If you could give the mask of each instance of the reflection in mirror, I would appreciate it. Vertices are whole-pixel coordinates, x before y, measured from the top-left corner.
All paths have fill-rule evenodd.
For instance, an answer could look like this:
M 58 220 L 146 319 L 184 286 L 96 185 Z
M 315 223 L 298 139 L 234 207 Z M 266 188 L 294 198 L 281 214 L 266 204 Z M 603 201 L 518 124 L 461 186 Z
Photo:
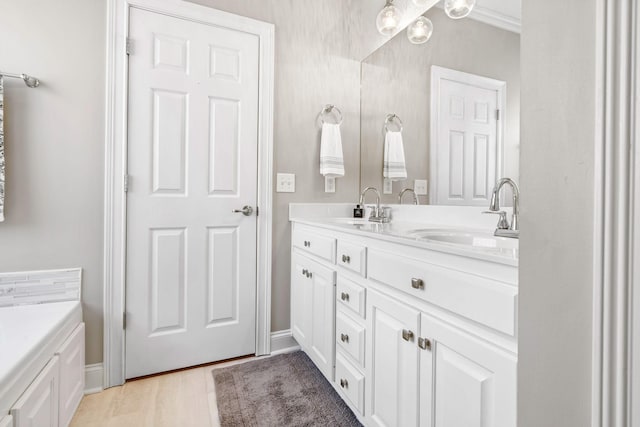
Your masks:
M 433 34 L 427 43 L 419 45 L 412 44 L 403 30 L 362 62 L 361 99 L 361 188 L 372 186 L 383 190 L 383 162 L 386 116 L 396 114 L 404 124 L 402 134 L 407 174 L 407 180 L 392 182 L 392 194 L 383 195 L 383 203 L 397 203 L 399 192 L 404 188 L 414 188 L 414 180 L 428 180 L 429 196 L 419 195 L 420 203 L 488 206 L 491 191 L 497 179 L 505 175 L 518 182 L 519 162 L 520 60 L 520 38 L 518 34 L 470 19 L 451 20 L 441 8 L 432 8 L 424 15 L 433 22 Z

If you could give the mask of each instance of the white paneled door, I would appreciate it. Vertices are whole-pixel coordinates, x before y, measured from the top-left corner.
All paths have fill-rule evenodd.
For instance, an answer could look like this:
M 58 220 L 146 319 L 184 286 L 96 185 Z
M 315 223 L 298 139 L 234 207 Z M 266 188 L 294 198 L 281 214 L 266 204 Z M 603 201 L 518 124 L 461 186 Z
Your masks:
M 505 82 L 433 66 L 432 73 L 432 84 L 433 98 L 432 109 L 431 180 L 431 200 L 433 204 L 488 206 L 492 189 L 497 179 L 501 163 L 501 148 L 500 115 L 504 115 L 502 100 Z
M 234 30 L 133 8 L 130 15 L 130 43 L 129 66 L 126 315 L 126 377 L 130 378 L 255 353 L 256 305 L 256 218 L 258 143 L 259 40 L 257 36 Z M 252 208 L 254 212 L 232 213 L 245 206 Z

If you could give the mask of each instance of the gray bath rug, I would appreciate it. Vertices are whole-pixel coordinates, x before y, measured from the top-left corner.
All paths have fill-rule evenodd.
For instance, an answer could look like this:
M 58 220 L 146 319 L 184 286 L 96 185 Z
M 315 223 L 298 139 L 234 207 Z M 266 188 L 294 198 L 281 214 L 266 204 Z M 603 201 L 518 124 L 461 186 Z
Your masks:
M 214 379 L 221 427 L 244 426 L 248 427 L 267 426 L 362 426 L 356 418 L 322 374 L 302 351 L 279 355 L 225 368 L 219 368 L 212 371 Z

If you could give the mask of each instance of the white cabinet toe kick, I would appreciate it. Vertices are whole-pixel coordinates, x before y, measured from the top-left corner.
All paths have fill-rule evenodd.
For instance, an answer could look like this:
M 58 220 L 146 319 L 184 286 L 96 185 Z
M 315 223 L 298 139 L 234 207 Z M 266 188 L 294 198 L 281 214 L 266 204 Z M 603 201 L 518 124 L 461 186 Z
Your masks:
M 516 422 L 517 314 L 517 266 L 389 241 L 354 232 L 349 232 L 292 221 L 291 316 L 293 336 L 365 426 L 439 427 L 458 426 L 514 427 Z

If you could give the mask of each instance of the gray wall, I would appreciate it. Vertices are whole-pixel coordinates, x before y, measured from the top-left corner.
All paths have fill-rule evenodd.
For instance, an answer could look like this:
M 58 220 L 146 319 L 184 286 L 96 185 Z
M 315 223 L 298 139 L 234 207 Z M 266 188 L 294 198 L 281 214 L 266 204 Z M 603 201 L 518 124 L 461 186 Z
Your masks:
M 83 307 L 87 330 L 87 364 L 102 361 L 102 305 L 104 98 L 106 2 L 99 0 L 69 0 L 54 2 L 35 0 L 0 0 L 0 69 L 6 72 L 29 73 L 42 79 L 42 85 L 36 89 L 28 89 L 20 80 L 6 79 L 5 92 L 5 127 L 7 188 L 6 193 L 6 221 L 0 224 L 0 272 L 75 267 L 83 267 Z
M 596 29 L 595 12 L 598 0 L 538 0 L 523 2 L 522 63 L 522 105 L 521 204 L 522 212 L 520 247 L 518 407 L 518 427 L 560 426 L 581 427 L 590 425 L 593 265 L 594 162 L 596 103 Z
M 404 187 L 413 188 L 413 179 L 429 179 L 430 102 L 431 66 L 435 65 L 505 81 L 507 82 L 506 131 L 504 142 L 505 167 L 504 174 L 518 181 L 519 166 L 520 120 L 520 38 L 518 34 L 500 29 L 471 19 L 455 21 L 448 18 L 442 9 L 434 8 L 425 14 L 434 23 L 434 31 L 430 40 L 424 45 L 411 45 L 403 31 L 367 58 L 362 64 L 361 113 L 361 185 L 382 188 L 383 140 L 382 127 L 387 113 L 395 113 L 403 119 L 404 127 L 403 135 L 408 176 L 407 180 L 394 183 L 393 195 L 382 195 L 383 202 L 397 203 L 397 193 Z M 427 202 L 423 196 L 421 203 Z

